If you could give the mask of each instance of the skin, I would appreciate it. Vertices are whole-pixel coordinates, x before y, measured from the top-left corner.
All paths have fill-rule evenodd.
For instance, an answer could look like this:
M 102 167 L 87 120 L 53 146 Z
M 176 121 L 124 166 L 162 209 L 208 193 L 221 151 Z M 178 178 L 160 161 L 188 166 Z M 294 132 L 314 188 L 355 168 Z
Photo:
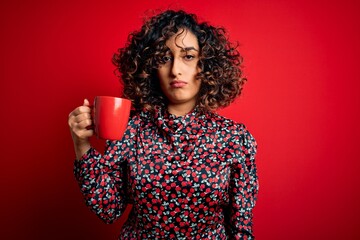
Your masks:
M 196 104 L 201 84 L 201 80 L 195 79 L 200 70 L 198 66 L 199 56 L 199 47 L 197 37 L 187 29 L 181 29 L 180 31 L 166 41 L 166 45 L 169 49 L 164 58 L 165 63 L 161 65 L 157 72 L 158 77 L 160 81 L 160 86 L 164 94 L 168 100 L 168 111 L 174 115 L 181 116 L 186 114 L 192 111 Z
M 83 105 L 76 108 L 69 114 L 68 123 L 73 140 L 76 157 L 77 161 L 89 150 L 91 146 L 88 138 L 94 135 L 94 130 L 86 128 L 92 125 L 91 110 L 90 105 L 87 99 L 85 99 Z
M 196 75 L 201 70 L 198 68 L 199 54 L 199 48 L 198 41 L 195 35 L 186 29 L 182 29 L 165 43 L 169 49 L 163 60 L 166 62 L 160 66 L 157 72 L 161 88 L 168 101 L 168 111 L 177 116 L 182 116 L 192 111 L 196 104 L 199 91 L 201 85 L 201 81 L 196 79 Z M 69 114 L 68 123 L 73 141 L 77 161 L 91 148 L 89 138 L 94 135 L 94 130 L 87 128 L 92 125 L 91 108 L 87 99 L 85 99 L 83 105 L 76 108 Z

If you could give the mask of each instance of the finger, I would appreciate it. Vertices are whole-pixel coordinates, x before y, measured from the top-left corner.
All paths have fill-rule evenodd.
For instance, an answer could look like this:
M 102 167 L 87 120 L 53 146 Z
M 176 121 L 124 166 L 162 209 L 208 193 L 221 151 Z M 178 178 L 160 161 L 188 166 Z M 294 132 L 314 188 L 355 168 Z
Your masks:
M 88 100 L 88 99 L 85 98 L 83 102 L 83 105 L 73 110 L 69 115 L 69 117 L 72 115 L 78 115 L 80 113 L 86 111 L 84 112 L 89 112 L 89 110 L 92 111 L 91 110 L 91 108 L 90 104 Z M 88 107 L 88 108 L 83 108 L 84 107 Z M 89 108 L 90 108 L 90 109 L 87 109 Z
M 74 121 L 78 123 L 82 121 L 87 119 L 91 119 L 91 115 L 88 113 L 82 113 L 76 116 L 75 117 Z
M 83 113 L 89 113 L 91 112 L 91 108 L 87 106 L 82 106 L 78 107 L 70 114 L 76 116 Z
M 92 125 L 92 123 L 91 119 L 86 119 L 76 124 L 76 128 L 82 130 L 82 129 L 86 129 L 88 127 Z
M 70 128 L 74 128 L 74 127 L 78 122 L 76 119 L 76 117 L 74 113 L 74 111 L 70 113 L 68 119 L 68 124 Z
M 84 137 L 87 137 L 88 138 L 94 135 L 94 131 L 92 130 L 88 130 L 84 131 Z
M 80 130 L 75 132 L 76 136 L 79 138 L 83 139 L 88 138 L 94 135 L 94 131 L 93 130 L 89 130 L 85 129 L 84 130 Z
M 85 98 L 84 101 L 83 106 L 90 106 L 90 104 L 88 100 L 88 99 Z

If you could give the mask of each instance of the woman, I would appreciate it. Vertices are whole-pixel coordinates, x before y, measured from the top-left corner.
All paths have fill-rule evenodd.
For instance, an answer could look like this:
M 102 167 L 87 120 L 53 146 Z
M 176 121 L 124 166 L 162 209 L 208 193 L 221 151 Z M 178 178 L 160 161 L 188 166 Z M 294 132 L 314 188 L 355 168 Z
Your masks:
M 93 135 L 93 130 L 87 128 L 92 124 L 88 100 L 69 115 L 69 123 L 74 143 L 77 158 L 74 172 L 88 205 L 100 218 L 109 223 L 120 217 L 127 205 L 132 203 L 133 207 L 121 231 L 119 239 L 253 239 L 252 222 L 252 210 L 255 204 L 258 190 L 258 183 L 255 164 L 256 142 L 244 125 L 217 115 L 214 110 L 229 105 L 241 92 L 244 81 L 240 68 L 241 58 L 238 52 L 227 40 L 224 29 L 197 22 L 196 16 L 185 12 L 168 10 L 153 17 L 146 21 L 140 30 L 131 34 L 127 45 L 114 55 L 113 61 L 121 75 L 124 86 L 124 96 L 133 102 L 133 110 L 122 141 L 108 141 L 107 151 L 103 155 L 90 146 L 88 138 Z

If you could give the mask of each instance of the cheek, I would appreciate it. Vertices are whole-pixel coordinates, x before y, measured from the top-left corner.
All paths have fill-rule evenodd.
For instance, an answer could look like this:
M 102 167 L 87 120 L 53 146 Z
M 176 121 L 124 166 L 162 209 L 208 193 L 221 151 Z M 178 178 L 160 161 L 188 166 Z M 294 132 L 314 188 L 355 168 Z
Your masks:
M 165 70 L 162 68 L 161 68 L 157 70 L 157 74 L 158 80 L 159 81 L 161 86 L 164 85 L 165 79 Z
M 201 80 L 199 80 L 195 79 L 194 88 L 195 95 L 196 93 L 197 95 L 200 91 L 201 87 Z
M 156 71 L 157 76 L 160 80 L 161 78 L 161 77 L 162 73 L 161 75 L 162 71 L 161 68 L 158 68 Z

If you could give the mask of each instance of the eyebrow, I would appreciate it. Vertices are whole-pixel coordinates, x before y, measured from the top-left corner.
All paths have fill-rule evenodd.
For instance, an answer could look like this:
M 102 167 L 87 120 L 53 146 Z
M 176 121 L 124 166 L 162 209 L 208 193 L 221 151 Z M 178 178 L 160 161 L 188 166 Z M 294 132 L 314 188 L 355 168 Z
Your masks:
M 188 51 L 193 50 L 198 52 L 198 50 L 194 47 L 185 47 L 184 49 L 183 47 L 181 51 L 185 52 Z

